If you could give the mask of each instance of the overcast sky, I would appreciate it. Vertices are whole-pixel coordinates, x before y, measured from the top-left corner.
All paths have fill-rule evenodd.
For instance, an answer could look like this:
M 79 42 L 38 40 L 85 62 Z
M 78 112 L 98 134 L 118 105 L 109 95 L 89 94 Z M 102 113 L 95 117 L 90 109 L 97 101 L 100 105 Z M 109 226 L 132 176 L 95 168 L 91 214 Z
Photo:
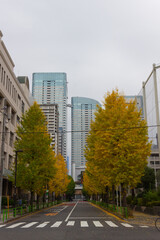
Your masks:
M 152 63 L 160 64 L 160 0 L 0 0 L 0 29 L 3 34 L 3 40 L 15 64 L 15 75 L 27 75 L 30 80 L 30 87 L 31 89 L 32 75 L 33 72 L 67 72 L 68 81 L 69 103 L 71 96 L 80 96 L 93 98 L 101 102 L 105 93 L 117 87 L 127 95 L 134 95 L 138 94 L 142 86 L 142 82 L 146 80 L 152 69 Z

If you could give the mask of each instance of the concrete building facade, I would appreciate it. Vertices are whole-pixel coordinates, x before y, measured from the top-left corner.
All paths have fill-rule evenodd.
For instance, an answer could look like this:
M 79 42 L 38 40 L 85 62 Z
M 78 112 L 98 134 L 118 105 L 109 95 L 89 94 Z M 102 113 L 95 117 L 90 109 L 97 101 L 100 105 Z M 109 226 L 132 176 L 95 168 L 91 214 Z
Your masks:
M 0 153 L 1 159 L 0 164 L 0 168 L 3 173 L 3 195 L 11 195 L 12 190 L 8 183 L 8 175 L 11 174 L 11 168 L 15 158 L 13 149 L 14 145 L 14 142 L 16 138 L 16 128 L 20 121 L 21 117 L 30 106 L 29 95 L 29 81 L 27 77 L 23 77 L 23 82 L 19 81 L 16 77 L 14 73 L 14 64 L 4 43 L 2 40 L 2 32 L 0 32 L 0 134 Z

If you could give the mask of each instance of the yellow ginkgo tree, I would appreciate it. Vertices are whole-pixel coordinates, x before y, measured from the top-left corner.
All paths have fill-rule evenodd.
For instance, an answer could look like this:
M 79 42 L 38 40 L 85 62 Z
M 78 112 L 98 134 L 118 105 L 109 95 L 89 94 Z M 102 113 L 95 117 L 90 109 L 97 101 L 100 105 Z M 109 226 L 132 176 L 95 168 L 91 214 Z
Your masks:
M 21 123 L 18 127 L 17 132 L 17 139 L 15 143 L 15 151 L 23 151 L 18 155 L 17 164 L 17 186 L 23 189 L 30 191 L 31 195 L 31 206 L 32 206 L 34 194 L 43 195 L 47 188 L 49 181 L 55 177 L 55 154 L 52 149 L 50 145 L 51 143 L 51 139 L 49 134 L 47 130 L 47 125 L 46 118 L 39 105 L 35 102 L 22 117 Z M 15 164 L 13 167 L 13 172 L 15 172 Z
M 49 185 L 49 190 L 52 192 L 54 192 L 56 197 L 60 196 L 66 192 L 67 191 L 67 187 L 70 181 L 68 177 L 66 163 L 62 155 L 61 156 L 60 154 L 56 156 L 56 162 L 55 166 L 56 168 L 56 172 L 55 177 L 50 180 Z
M 142 118 L 142 112 L 137 109 L 135 100 L 127 103 L 124 97 L 119 94 L 118 90 L 113 90 L 112 93 L 107 93 L 103 103 L 103 107 L 98 107 L 97 111 L 95 114 L 95 121 L 91 125 L 91 129 L 88 136 L 87 140 L 87 144 L 85 154 L 87 161 L 87 171 L 90 166 L 100 173 L 103 172 L 104 184 L 108 184 L 104 187 L 114 188 L 120 185 L 122 186 L 123 200 L 123 205 L 126 205 L 126 187 L 130 185 L 133 189 L 140 181 L 142 175 L 143 175 L 145 166 L 147 165 L 147 158 L 150 154 L 151 148 L 151 143 L 148 142 L 148 130 L 145 122 Z

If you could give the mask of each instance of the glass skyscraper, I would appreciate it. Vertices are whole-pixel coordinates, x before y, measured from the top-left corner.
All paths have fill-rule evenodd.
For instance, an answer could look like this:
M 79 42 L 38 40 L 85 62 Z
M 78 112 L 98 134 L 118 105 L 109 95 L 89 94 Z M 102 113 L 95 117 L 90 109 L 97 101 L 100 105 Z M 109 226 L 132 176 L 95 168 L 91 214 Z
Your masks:
M 58 104 L 59 118 L 59 126 L 62 130 L 63 138 L 62 154 L 66 160 L 66 146 L 67 142 L 66 133 L 65 133 L 67 129 L 67 77 L 66 73 L 57 73 L 51 72 L 53 73 L 33 73 L 32 84 L 32 94 L 34 98 L 37 102 L 39 104 Z
M 86 143 L 86 138 L 90 129 L 90 124 L 92 119 L 93 121 L 95 117 L 94 114 L 95 110 L 97 109 L 97 105 L 101 104 L 97 101 L 93 99 L 81 97 L 72 97 L 71 100 L 71 104 L 72 108 L 71 113 L 71 127 L 72 131 L 71 138 L 71 158 L 72 164 L 75 163 L 75 167 L 85 166 L 86 161 L 84 155 L 84 150 Z

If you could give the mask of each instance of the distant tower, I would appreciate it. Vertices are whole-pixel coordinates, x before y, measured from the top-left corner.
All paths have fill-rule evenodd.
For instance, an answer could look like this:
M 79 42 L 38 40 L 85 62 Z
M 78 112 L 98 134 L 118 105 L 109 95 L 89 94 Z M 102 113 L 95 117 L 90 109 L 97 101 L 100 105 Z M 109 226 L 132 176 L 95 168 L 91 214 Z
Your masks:
M 67 138 L 66 134 L 67 126 L 67 77 L 66 73 L 55 73 L 51 72 L 53 73 L 33 73 L 32 86 L 32 94 L 34 98 L 37 102 L 39 104 L 58 104 L 59 118 L 59 126 L 61 130 L 59 136 L 59 140 L 63 138 L 63 141 L 60 142 L 63 143 L 62 150 L 62 152 L 60 152 L 66 160 Z M 60 134 L 63 134 L 61 138 Z
M 101 104 L 97 101 L 93 99 L 81 97 L 72 97 L 71 100 L 71 107 L 72 105 L 71 112 L 71 127 L 72 131 L 71 138 L 71 159 L 72 165 L 75 164 L 75 167 L 85 166 L 86 160 L 84 156 L 84 150 L 86 143 L 86 138 L 90 129 L 90 124 L 92 119 L 93 121 L 95 117 L 94 114 L 95 110 L 97 109 L 97 105 Z
M 51 145 L 56 155 L 59 153 L 58 142 L 59 144 L 59 119 L 58 104 L 42 104 L 44 105 L 40 105 L 40 106 L 44 113 L 46 117 L 47 123 L 48 132 L 49 132 L 52 139 Z

